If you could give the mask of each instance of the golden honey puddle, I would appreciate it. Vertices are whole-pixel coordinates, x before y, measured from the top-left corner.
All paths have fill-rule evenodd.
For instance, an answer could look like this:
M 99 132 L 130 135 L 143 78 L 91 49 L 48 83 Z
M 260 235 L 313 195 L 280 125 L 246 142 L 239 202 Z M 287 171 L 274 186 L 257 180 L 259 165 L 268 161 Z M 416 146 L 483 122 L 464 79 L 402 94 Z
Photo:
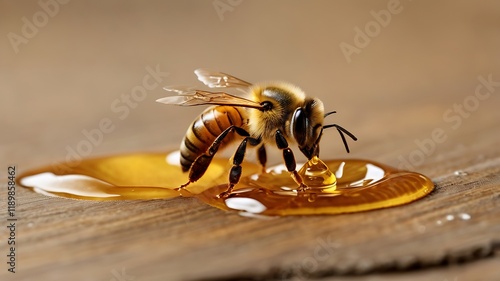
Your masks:
M 238 189 L 233 192 L 231 197 L 218 199 L 215 195 L 223 191 L 227 186 L 222 185 L 209 189 L 198 195 L 199 199 L 215 207 L 226 210 L 235 210 L 251 214 L 280 216 L 289 215 L 334 214 L 357 212 L 395 206 L 411 202 L 428 194 L 433 190 L 434 186 L 431 180 L 421 174 L 404 171 L 399 171 L 391 167 L 371 161 L 363 160 L 348 159 L 344 160 L 328 160 L 324 163 L 335 176 L 336 184 L 320 186 L 303 191 L 296 191 L 296 186 L 283 164 L 270 170 L 267 174 L 255 175 L 242 179 L 238 185 Z M 318 183 L 321 180 L 315 179 Z
M 107 157 L 86 159 L 79 162 L 70 162 L 41 168 L 22 175 L 19 182 L 23 186 L 31 188 L 36 192 L 48 195 L 80 199 L 97 200 L 166 199 L 181 196 L 192 196 L 189 192 L 180 193 L 174 189 L 187 182 L 187 174 L 182 172 L 179 164 L 179 152 L 168 153 L 143 153 L 119 155 Z M 227 177 L 228 163 L 227 159 L 214 159 L 205 176 L 197 182 L 190 185 L 187 190 L 195 194 L 215 185 L 225 183 Z M 246 174 L 254 173 L 260 168 L 256 165 L 248 164 Z
M 322 161 L 315 157 L 305 164 L 299 171 L 309 189 L 297 191 L 297 186 L 283 165 L 270 168 L 266 173 L 258 173 L 260 166 L 244 162 L 242 178 L 229 197 L 221 198 L 216 197 L 226 189 L 230 164 L 227 159 L 214 159 L 206 173 L 199 181 L 188 186 L 186 191 L 179 192 L 173 189 L 187 182 L 187 174 L 181 171 L 178 151 L 169 154 L 157 153 L 131 154 L 89 159 L 46 167 L 25 174 L 20 177 L 20 184 L 42 194 L 61 197 L 94 200 L 165 199 L 183 196 L 195 196 L 210 205 L 225 210 L 237 211 L 244 215 L 268 215 L 272 216 L 349 213 L 389 207 L 409 203 L 430 193 L 434 187 L 432 181 L 421 174 L 398 170 L 372 161 L 351 159 Z

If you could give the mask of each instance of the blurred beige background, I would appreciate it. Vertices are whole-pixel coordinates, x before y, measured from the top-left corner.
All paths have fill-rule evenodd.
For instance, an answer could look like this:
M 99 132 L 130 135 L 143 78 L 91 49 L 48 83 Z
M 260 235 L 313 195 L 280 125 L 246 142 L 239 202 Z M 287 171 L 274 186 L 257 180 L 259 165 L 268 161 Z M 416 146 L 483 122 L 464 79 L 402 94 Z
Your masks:
M 67 158 L 69 152 L 88 140 L 84 132 L 95 132 L 103 121 L 107 124 L 102 139 L 85 151 L 86 157 L 138 151 L 159 151 L 177 148 L 189 124 L 203 108 L 172 107 L 154 102 L 167 94 L 161 87 L 174 84 L 200 85 L 192 71 L 200 67 L 223 71 L 252 82 L 267 80 L 286 80 L 298 85 L 310 95 L 322 98 L 328 110 L 337 110 L 338 114 L 328 118 L 357 134 L 358 142 L 350 142 L 351 154 L 347 156 L 337 132 L 328 132 L 323 138 L 322 158 L 345 157 L 367 158 L 400 167 L 407 160 L 413 170 L 423 173 L 434 179 L 498 156 L 500 105 L 500 3 L 496 1 L 242 1 L 235 0 L 185 1 L 68 1 L 64 5 L 56 0 L 24 1 L 0 0 L 0 157 L 3 167 L 14 163 L 20 172 Z M 440 142 L 434 141 L 432 151 L 426 154 L 418 144 L 430 138 L 436 129 L 441 130 Z M 490 95 L 482 100 L 473 97 L 480 83 L 479 76 L 496 82 L 480 90 Z M 92 265 L 101 279 L 109 276 L 110 264 Z M 21 192 L 20 200 L 34 202 L 43 196 Z M 158 280 L 162 272 L 149 276 L 135 268 L 141 280 Z M 189 201 L 201 210 L 216 216 L 223 213 Z M 144 86 L 145 78 L 149 83 L 144 94 L 129 98 Z M 64 209 L 72 204 L 55 200 L 49 201 Z M 152 68 L 160 72 L 156 80 L 150 80 Z M 354 53 L 347 55 L 340 48 L 348 45 Z M 143 249 L 138 238 L 136 249 Z M 466 108 L 464 112 L 457 111 L 460 106 Z M 31 256 L 44 257 L 37 252 Z
M 223 71 L 250 81 L 285 79 L 299 85 L 309 94 L 323 99 L 327 108 L 340 112 L 330 119 L 356 133 L 360 140 L 352 145 L 353 157 L 376 157 L 388 150 L 397 150 L 401 143 L 430 136 L 433 128 L 442 127 L 452 136 L 456 132 L 443 119 L 443 112 L 473 93 L 478 82 L 477 77 L 492 74 L 494 81 L 500 81 L 500 5 L 495 1 L 439 1 L 401 1 L 386 27 L 382 26 L 366 46 L 350 56 L 350 64 L 339 46 L 343 42 L 355 47 L 356 27 L 365 30 L 366 25 L 375 20 L 370 11 L 387 10 L 389 1 L 231 1 L 70 1 L 48 9 L 57 12 L 45 22 L 43 16 L 33 19 L 44 8 L 37 2 L 1 1 L 0 28 L 4 38 L 1 42 L 1 124 L 2 128 L 0 153 L 2 159 L 23 164 L 23 169 L 66 157 L 68 146 L 75 149 L 84 136 L 81 131 L 96 129 L 103 118 L 111 119 L 115 130 L 105 134 L 102 144 L 93 147 L 91 156 L 124 151 L 155 150 L 176 147 L 191 120 L 200 112 L 202 108 L 178 108 L 154 103 L 155 99 L 167 95 L 161 87 L 174 84 L 200 85 L 192 72 L 200 67 Z M 113 103 L 124 95 L 130 96 L 134 87 L 141 86 L 148 67 L 170 73 L 140 101 L 131 103 L 137 108 L 120 101 L 112 108 Z M 460 129 L 474 132 L 483 119 L 498 118 L 498 96 L 480 104 L 479 110 L 464 121 Z M 322 154 L 326 157 L 346 156 L 336 132 L 331 131 L 324 139 Z M 23 34 L 24 18 L 36 26 L 37 32 Z M 478 136 L 457 144 L 469 146 L 480 140 Z M 128 115 L 117 107 L 125 105 L 130 109 Z M 437 148 L 452 147 L 457 143 L 449 142 Z M 397 165 L 397 159 L 381 159 Z M 376 144 L 376 152 L 368 144 Z M 11 32 L 26 39 L 14 37 Z

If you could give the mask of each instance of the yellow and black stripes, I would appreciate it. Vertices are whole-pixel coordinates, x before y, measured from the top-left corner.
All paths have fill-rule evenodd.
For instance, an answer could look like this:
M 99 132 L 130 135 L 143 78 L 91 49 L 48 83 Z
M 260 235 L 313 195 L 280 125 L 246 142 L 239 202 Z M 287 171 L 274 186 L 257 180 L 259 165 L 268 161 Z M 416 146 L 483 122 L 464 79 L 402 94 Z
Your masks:
M 239 127 L 246 128 L 248 121 L 246 109 L 230 106 L 214 106 L 206 109 L 201 115 L 196 118 L 188 129 L 180 147 L 181 156 L 180 161 L 182 168 L 184 172 L 188 171 L 196 158 L 205 153 L 210 146 L 221 133 L 232 125 Z M 234 138 L 234 134 L 229 135 L 221 142 L 220 147 L 222 148 L 232 141 Z

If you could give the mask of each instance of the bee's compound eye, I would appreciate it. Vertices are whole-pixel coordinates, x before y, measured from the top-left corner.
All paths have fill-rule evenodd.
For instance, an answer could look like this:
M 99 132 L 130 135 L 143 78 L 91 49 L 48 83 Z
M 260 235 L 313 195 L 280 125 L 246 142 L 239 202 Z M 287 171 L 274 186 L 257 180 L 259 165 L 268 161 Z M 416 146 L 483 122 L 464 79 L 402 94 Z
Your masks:
M 260 104 L 263 106 L 263 111 L 268 111 L 272 109 L 273 108 L 273 104 L 272 103 L 268 101 L 265 101 Z
M 299 145 L 303 145 L 304 144 L 306 140 L 307 128 L 307 120 L 306 115 L 302 109 L 303 108 L 299 108 L 297 109 L 296 109 L 293 115 L 293 124 L 292 128 L 294 137 Z

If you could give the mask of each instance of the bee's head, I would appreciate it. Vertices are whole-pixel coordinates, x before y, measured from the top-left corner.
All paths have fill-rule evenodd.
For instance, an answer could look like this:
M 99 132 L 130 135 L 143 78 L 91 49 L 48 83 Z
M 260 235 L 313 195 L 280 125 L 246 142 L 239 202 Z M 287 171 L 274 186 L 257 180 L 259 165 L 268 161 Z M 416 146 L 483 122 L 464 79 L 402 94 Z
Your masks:
M 290 127 L 294 139 L 297 141 L 299 148 L 305 156 L 309 159 L 319 155 L 319 144 L 323 131 L 324 109 L 323 103 L 318 98 L 306 98 L 302 106 L 298 107 L 294 112 L 291 121 Z

